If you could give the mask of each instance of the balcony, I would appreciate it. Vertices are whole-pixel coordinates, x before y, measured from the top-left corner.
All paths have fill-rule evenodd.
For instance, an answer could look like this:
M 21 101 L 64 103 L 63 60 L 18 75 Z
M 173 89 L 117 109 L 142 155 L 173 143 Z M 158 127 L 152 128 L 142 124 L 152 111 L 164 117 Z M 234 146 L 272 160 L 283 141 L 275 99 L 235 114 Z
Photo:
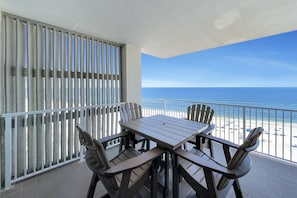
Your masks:
M 80 146 L 75 128 L 76 122 L 86 122 L 89 130 L 94 138 L 101 138 L 120 132 L 119 122 L 118 104 L 113 104 L 120 101 L 141 101 L 141 72 L 141 52 L 159 57 L 169 57 L 267 36 L 296 29 L 296 3 L 292 0 L 284 2 L 280 0 L 272 1 L 268 7 L 266 2 L 233 3 L 226 1 L 220 1 L 214 10 L 212 3 L 194 2 L 181 6 L 180 2 L 173 3 L 155 2 L 127 3 L 95 1 L 91 2 L 73 2 L 70 7 L 68 1 L 48 1 L 41 4 L 37 1 L 12 1 L 2 0 L 0 4 L 1 54 L 1 68 L 0 77 L 2 93 L 0 97 L 0 197 L 85 197 L 91 173 L 83 161 L 84 151 Z M 253 154 L 254 166 L 249 175 L 241 179 L 246 197 L 297 197 L 293 190 L 296 185 L 296 122 L 296 111 L 216 104 L 211 104 L 216 110 L 214 121 L 217 127 L 213 134 L 240 144 L 251 128 L 257 125 L 263 126 L 265 130 L 258 152 Z M 143 102 L 145 116 L 159 113 L 179 117 L 185 117 L 185 107 L 192 101 L 175 101 L 164 100 Z M 110 142 L 108 150 L 112 156 L 118 142 Z M 97 189 L 96 196 L 104 195 L 104 190 L 100 184 Z M 183 194 L 190 189 L 184 184 Z M 235 16 L 235 20 L 228 20 Z M 180 31 L 173 31 L 178 27 Z
M 84 197 L 91 177 L 91 173 L 83 161 L 83 150 L 79 145 L 77 134 L 74 129 L 77 122 L 86 122 L 89 130 L 95 138 L 102 138 L 119 132 L 120 128 L 118 124 L 119 118 L 118 108 L 119 104 L 62 109 L 21 113 L 1 114 L 2 126 L 11 126 L 11 128 L 5 127 L 5 138 L 2 147 L 4 152 L 1 156 L 1 197 L 62 197 Z M 257 152 L 252 153 L 253 167 L 249 174 L 240 180 L 245 197 L 296 197 L 295 185 L 297 187 L 297 168 L 296 159 L 297 155 L 296 120 L 297 111 L 277 109 L 267 109 L 256 107 L 235 106 L 220 104 L 210 104 L 216 111 L 213 121 L 217 128 L 212 134 L 240 144 L 250 129 L 256 126 L 264 126 L 265 132 L 261 138 L 261 142 Z M 192 101 L 166 100 L 143 101 L 143 115 L 164 114 L 182 118 L 186 118 L 186 106 L 193 103 Z M 196 195 L 183 180 L 180 195 Z M 118 142 L 110 142 L 108 149 L 110 157 L 115 153 Z M 101 184 L 97 186 L 96 195 L 101 196 L 105 191 Z M 221 156 L 220 149 L 215 144 L 215 157 Z M 232 190 L 229 197 L 235 197 Z M 27 142 L 33 142 L 32 146 Z

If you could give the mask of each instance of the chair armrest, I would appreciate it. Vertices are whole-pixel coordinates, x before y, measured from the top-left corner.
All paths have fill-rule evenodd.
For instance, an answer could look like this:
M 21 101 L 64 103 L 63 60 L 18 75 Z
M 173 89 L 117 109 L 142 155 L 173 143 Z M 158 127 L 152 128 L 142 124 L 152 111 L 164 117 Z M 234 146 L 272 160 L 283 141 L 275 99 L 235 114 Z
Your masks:
M 203 137 L 202 134 L 207 135 L 215 128 L 215 125 L 213 124 L 211 124 L 207 127 L 209 128 L 207 128 L 197 135 L 198 139 L 200 137 Z M 188 142 L 195 145 L 196 143 L 196 139 L 192 139 L 188 140 Z
M 139 155 L 135 157 L 129 159 L 110 168 L 105 171 L 105 175 L 108 176 L 112 176 L 119 173 L 129 170 L 134 169 L 157 158 L 166 151 L 158 147 L 153 148 L 153 149 Z
M 220 173 L 229 178 L 236 178 L 236 172 L 233 172 L 235 171 L 229 169 L 221 164 L 217 163 L 213 160 L 207 160 L 203 158 L 192 153 L 186 151 L 182 149 L 179 149 L 175 151 L 175 155 L 176 154 L 180 157 L 189 161 L 201 167 Z
M 216 137 L 211 135 L 208 135 L 204 133 L 200 133 L 198 136 L 206 138 L 212 141 L 214 141 L 224 145 L 238 149 L 239 147 L 240 146 L 234 143 L 221 138 Z
M 121 133 L 105 137 L 98 140 L 100 142 L 103 144 L 105 144 L 110 141 L 114 139 L 124 137 L 129 135 L 129 132 L 127 131 L 122 131 Z
M 209 128 L 207 128 L 200 133 L 201 134 L 209 134 L 209 132 L 215 129 L 215 124 L 211 124 L 207 127 Z M 200 136 L 199 134 L 198 136 Z

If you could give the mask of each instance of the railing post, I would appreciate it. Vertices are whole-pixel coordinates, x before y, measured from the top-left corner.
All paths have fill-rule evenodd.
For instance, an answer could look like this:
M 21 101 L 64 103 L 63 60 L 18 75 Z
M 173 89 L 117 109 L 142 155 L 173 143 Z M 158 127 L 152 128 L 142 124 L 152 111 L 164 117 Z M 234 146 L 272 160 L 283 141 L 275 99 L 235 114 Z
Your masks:
M 164 101 L 164 115 L 166 115 L 167 109 L 166 110 L 167 103 L 165 98 Z
M 243 141 L 245 141 L 246 135 L 246 108 L 244 105 L 243 110 Z
M 4 136 L 5 134 L 4 142 L 4 146 L 5 158 L 4 162 L 5 174 L 5 190 L 9 189 L 11 184 L 11 127 L 10 129 L 11 123 L 11 117 L 5 117 L 5 123 Z
M 80 123 L 82 123 L 86 124 L 86 120 L 85 117 L 87 113 L 87 109 L 83 107 L 79 109 L 81 110 L 79 111 L 80 113 L 79 117 Z M 80 146 L 80 161 L 83 161 L 84 157 L 83 155 L 84 153 L 84 148 L 81 144 Z

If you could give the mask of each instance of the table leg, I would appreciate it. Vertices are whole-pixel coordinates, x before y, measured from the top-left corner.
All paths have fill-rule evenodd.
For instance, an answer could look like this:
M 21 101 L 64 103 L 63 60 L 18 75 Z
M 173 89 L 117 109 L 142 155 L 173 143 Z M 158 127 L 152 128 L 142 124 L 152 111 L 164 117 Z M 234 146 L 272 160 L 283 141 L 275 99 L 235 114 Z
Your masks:
M 165 152 L 165 160 L 164 175 L 165 173 L 164 186 L 163 197 L 166 197 L 168 195 L 169 189 L 169 152 L 167 152 L 169 151 Z
M 128 140 L 128 144 L 126 144 L 126 148 L 127 148 L 131 145 L 134 149 L 135 147 L 135 133 L 133 133 L 131 132 Z
M 196 138 L 196 149 L 202 150 L 202 138 L 201 137 L 197 135 Z
M 173 198 L 178 198 L 179 196 L 179 183 L 178 166 L 178 160 L 176 155 L 174 154 L 176 153 L 172 153 L 172 162 L 173 180 L 172 184 L 173 194 Z

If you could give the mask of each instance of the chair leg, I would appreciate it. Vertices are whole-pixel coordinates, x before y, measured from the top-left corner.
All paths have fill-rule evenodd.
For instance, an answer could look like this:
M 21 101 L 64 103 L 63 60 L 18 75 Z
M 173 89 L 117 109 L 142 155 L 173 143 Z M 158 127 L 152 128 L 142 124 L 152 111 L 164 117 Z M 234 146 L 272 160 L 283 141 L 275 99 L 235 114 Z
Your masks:
M 150 149 L 150 140 L 148 138 L 146 141 L 146 151 L 149 151 Z
M 210 156 L 213 157 L 214 157 L 213 148 L 211 140 L 208 140 L 208 144 L 207 142 L 210 152 Z
M 153 161 L 152 172 L 151 187 L 151 198 L 153 198 L 157 197 L 157 181 L 158 183 L 157 179 L 158 175 L 157 177 L 157 173 L 160 161 L 162 160 L 160 159 L 156 159 Z
M 145 148 L 146 143 L 146 139 L 143 139 L 141 145 L 141 147 L 139 151 L 141 152 L 145 152 L 146 151 Z
M 203 150 L 203 146 L 204 138 L 202 138 L 198 136 L 196 136 L 196 144 L 194 148 L 199 150 Z
M 91 181 L 89 187 L 87 195 L 87 198 L 93 198 L 97 183 L 99 180 L 98 176 L 94 173 L 93 173 Z
M 141 141 L 141 146 L 139 150 L 138 151 L 142 153 L 150 150 L 150 141 L 148 139 L 144 139 L 142 140 Z
M 122 138 L 120 139 L 119 152 L 123 151 L 122 150 L 122 148 L 124 144 L 124 140 L 125 142 L 124 138 Z
M 205 177 L 206 183 L 208 190 L 209 196 L 212 197 L 217 197 L 217 191 L 215 183 L 215 180 L 213 174 L 211 170 L 203 169 Z
M 236 178 L 236 180 L 234 180 L 233 185 L 234 191 L 236 195 L 236 198 L 243 198 L 243 197 L 240 186 L 239 182 Z

